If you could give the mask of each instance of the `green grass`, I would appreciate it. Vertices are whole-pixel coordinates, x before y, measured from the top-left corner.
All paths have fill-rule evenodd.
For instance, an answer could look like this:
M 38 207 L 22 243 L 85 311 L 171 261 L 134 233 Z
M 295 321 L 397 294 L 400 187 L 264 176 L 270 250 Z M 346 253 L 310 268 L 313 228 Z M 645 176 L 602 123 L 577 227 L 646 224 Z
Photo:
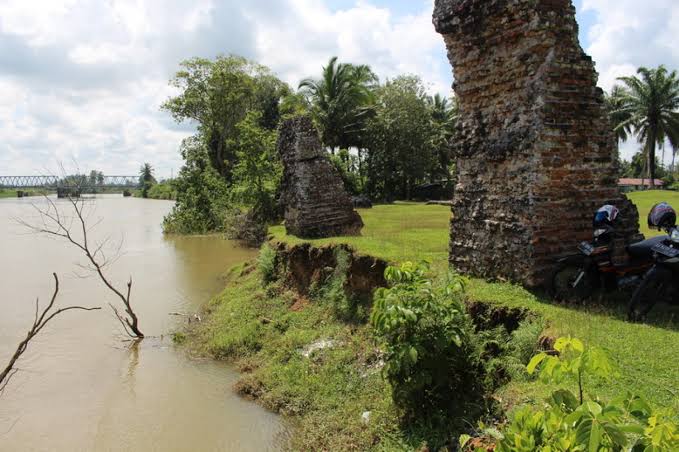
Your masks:
M 416 430 L 401 430 L 398 413 L 391 402 L 390 389 L 375 366 L 380 357 L 369 327 L 338 321 L 332 306 L 322 300 L 306 300 L 278 285 L 263 287 L 260 272 L 246 265 L 231 270 L 226 290 L 210 302 L 206 319 L 197 329 L 189 332 L 187 342 L 195 351 L 233 362 L 243 374 L 235 389 L 244 395 L 252 397 L 267 408 L 285 415 L 294 415 L 295 431 L 286 447 L 295 450 L 368 450 L 379 442 L 378 450 L 414 450 L 423 444 L 425 436 Z M 331 347 L 315 351 L 308 357 L 302 353 L 310 344 L 325 340 L 333 341 Z M 366 425 L 362 420 L 362 414 L 370 411 L 370 422 Z M 304 308 L 292 307 L 302 303 Z
M 473 300 L 524 307 L 541 314 L 548 324 L 548 331 L 551 336 L 572 335 L 606 351 L 620 368 L 620 377 L 612 383 L 594 382 L 592 389 L 604 396 L 610 397 L 627 390 L 637 392 L 656 404 L 668 406 L 679 398 L 679 370 L 677 354 L 679 347 L 679 326 L 674 319 L 679 317 L 679 309 L 656 310 L 646 324 L 632 324 L 625 321 L 625 306 L 630 294 L 620 294 L 612 300 L 588 307 L 566 307 L 552 304 L 544 295 L 532 293 L 518 286 L 500 283 L 489 283 L 479 280 L 471 280 L 467 295 Z M 360 212 L 366 225 L 361 236 L 308 241 L 317 244 L 348 243 L 363 253 L 385 258 L 393 262 L 426 259 L 431 260 L 434 269 L 443 270 L 447 262 L 450 209 L 442 206 L 428 206 L 420 204 L 399 203 L 395 205 L 380 206 Z M 632 193 L 630 197 L 639 207 L 643 232 L 650 233 L 644 226 L 647 212 L 654 203 L 665 200 L 679 207 L 679 193 L 662 191 Z M 522 400 L 533 400 L 547 392 L 537 384 L 518 383 L 509 385 L 504 392 L 510 404 Z M 285 236 L 283 226 L 275 226 L 271 231 L 277 239 L 292 243 L 303 242 L 295 237 Z
M 640 220 L 640 231 L 648 237 L 659 235 L 664 233 L 656 230 L 650 230 L 647 225 L 647 216 L 652 206 L 659 202 L 666 201 L 676 209 L 679 209 L 679 191 L 649 190 L 647 191 L 639 191 L 631 193 L 627 195 L 635 204 L 639 210 Z
M 287 235 L 283 226 L 274 226 L 269 230 L 275 239 L 291 244 L 309 242 L 318 246 L 339 243 L 347 243 L 364 254 L 382 258 L 390 262 L 397 262 L 426 259 L 434 263 L 447 261 L 448 249 L 449 227 L 451 212 L 449 207 L 434 205 L 429 206 L 421 203 L 408 203 L 402 202 L 391 205 L 378 205 L 371 209 L 358 209 L 365 225 L 360 236 L 313 240 L 303 240 Z
M 296 450 L 412 450 L 421 448 L 427 439 L 440 445 L 453 435 L 450 429 L 436 430 L 422 426 L 408 427 L 401 423 L 390 397 L 390 389 L 375 366 L 381 357 L 369 325 L 340 322 L 330 301 L 321 297 L 306 299 L 288 290 L 277 281 L 265 288 L 260 271 L 251 263 L 232 269 L 226 290 L 208 304 L 206 320 L 187 335 L 186 346 L 198 352 L 234 362 L 243 373 L 236 389 L 274 411 L 294 415 L 295 430 L 287 447 Z M 612 381 L 586 381 L 586 389 L 606 399 L 631 391 L 646 397 L 653 404 L 679 410 L 679 368 L 677 358 L 679 347 L 679 329 L 675 320 L 679 310 L 656 311 L 647 324 L 631 324 L 624 320 L 625 295 L 587 306 L 556 305 L 539 293 L 533 293 L 519 286 L 472 279 L 466 289 L 470 300 L 506 306 L 528 308 L 542 318 L 546 326 L 545 334 L 552 336 L 571 335 L 605 351 L 616 365 L 619 375 Z M 449 208 L 408 203 L 400 203 L 361 211 L 365 226 L 362 236 L 310 241 L 316 245 L 348 243 L 359 251 L 395 262 L 428 259 L 437 272 L 444 271 L 447 263 Z M 523 403 L 540 403 L 551 389 L 530 379 L 517 378 L 499 390 L 496 396 L 507 409 Z M 643 218 L 656 197 L 673 202 L 674 192 L 634 193 L 631 198 L 638 203 Z M 336 345 L 305 357 L 301 351 L 318 340 L 330 340 Z M 282 225 L 270 229 L 275 238 L 293 244 L 307 242 L 285 235 Z M 269 274 L 271 270 L 266 254 L 260 260 L 259 266 Z M 370 421 L 366 424 L 361 419 L 362 413 L 370 411 Z

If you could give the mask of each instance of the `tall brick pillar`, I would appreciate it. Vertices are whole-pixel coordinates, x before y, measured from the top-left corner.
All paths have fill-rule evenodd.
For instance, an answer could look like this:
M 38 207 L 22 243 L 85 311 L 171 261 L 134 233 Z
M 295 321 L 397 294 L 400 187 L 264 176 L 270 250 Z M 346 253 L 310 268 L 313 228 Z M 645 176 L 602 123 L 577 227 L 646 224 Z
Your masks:
M 597 75 L 592 60 L 580 47 L 574 8 L 570 0 L 436 0 L 433 22 L 438 32 L 443 35 L 455 76 L 454 88 L 460 104 L 460 119 L 454 149 L 457 162 L 457 177 L 451 225 L 450 262 L 462 272 L 481 277 L 510 279 L 532 287 L 542 283 L 558 255 L 572 250 L 579 241 L 591 238 L 593 212 L 606 202 L 620 207 L 623 220 L 621 230 L 629 241 L 634 240 L 638 227 L 638 211 L 617 188 L 616 141 L 603 107 L 603 91 L 597 87 Z

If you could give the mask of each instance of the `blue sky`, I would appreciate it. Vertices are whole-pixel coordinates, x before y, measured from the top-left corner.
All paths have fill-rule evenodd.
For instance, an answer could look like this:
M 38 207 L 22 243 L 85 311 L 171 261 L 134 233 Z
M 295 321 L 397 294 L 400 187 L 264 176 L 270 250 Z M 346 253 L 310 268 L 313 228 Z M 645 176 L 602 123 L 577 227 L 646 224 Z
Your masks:
M 181 140 L 193 132 L 193 124 L 177 124 L 158 106 L 173 93 L 167 82 L 181 60 L 194 56 L 213 57 L 221 53 L 237 53 L 267 65 L 284 80 L 295 87 L 301 78 L 317 75 L 330 56 L 337 55 L 344 61 L 370 64 L 383 80 L 404 73 L 419 74 L 431 92 L 449 93 L 452 77 L 442 41 L 431 25 L 432 0 L 106 0 L 1 0 L 0 29 L 0 148 L 0 174 L 32 174 L 56 171 L 59 162 L 77 161 L 81 170 L 99 169 L 107 173 L 135 173 L 142 162 L 152 162 L 161 177 L 176 173 L 182 164 L 178 149 Z M 583 48 L 596 60 L 601 86 L 608 90 L 618 76 L 632 74 L 639 65 L 679 67 L 679 1 L 667 0 L 576 0 Z M 630 142 L 622 147 L 623 155 L 629 157 L 638 145 Z

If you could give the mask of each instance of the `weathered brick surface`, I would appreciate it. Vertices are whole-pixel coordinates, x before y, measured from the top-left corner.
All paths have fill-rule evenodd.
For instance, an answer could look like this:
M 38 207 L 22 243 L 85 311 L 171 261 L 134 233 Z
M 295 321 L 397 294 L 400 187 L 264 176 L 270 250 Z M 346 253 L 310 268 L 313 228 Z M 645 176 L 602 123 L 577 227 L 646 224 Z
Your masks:
M 454 218 L 451 222 L 450 262 L 463 272 L 483 277 L 511 279 L 532 286 L 540 284 L 549 273 L 556 256 L 572 250 L 578 241 L 591 238 L 591 220 L 596 209 L 607 202 L 620 207 L 624 219 L 622 229 L 628 240 L 635 240 L 639 212 L 617 189 L 616 142 L 603 107 L 603 92 L 596 85 L 598 76 L 592 61 L 580 47 L 574 8 L 570 0 L 436 0 L 433 24 L 443 36 L 455 76 L 454 88 L 460 104 L 459 136 L 454 145 L 457 162 L 457 183 L 453 203 Z
M 303 238 L 319 238 L 359 234 L 363 226 L 362 218 L 353 208 L 352 200 L 346 192 L 340 176 L 323 151 L 318 134 L 309 117 L 298 117 L 284 122 L 280 128 L 277 148 L 283 162 L 284 170 L 281 201 L 285 209 L 285 224 L 287 233 Z

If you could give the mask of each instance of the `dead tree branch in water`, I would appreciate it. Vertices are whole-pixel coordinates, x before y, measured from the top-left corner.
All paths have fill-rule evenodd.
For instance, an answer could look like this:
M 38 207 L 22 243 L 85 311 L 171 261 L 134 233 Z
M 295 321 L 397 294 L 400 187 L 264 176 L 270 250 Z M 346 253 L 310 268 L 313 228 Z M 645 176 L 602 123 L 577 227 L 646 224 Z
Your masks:
M 54 292 L 50 301 L 46 308 L 40 313 L 39 300 L 36 299 L 34 319 L 33 323 L 24 340 L 20 342 L 15 352 L 6 367 L 0 373 L 0 394 L 2 394 L 11 379 L 18 371 L 14 366 L 27 349 L 30 342 L 45 326 L 47 323 L 60 314 L 72 310 L 80 310 L 87 311 L 100 310 L 100 307 L 89 308 L 78 306 L 70 306 L 65 308 L 61 308 L 52 312 L 52 309 L 59 291 L 59 281 L 56 273 L 53 273 L 55 284 Z
M 130 337 L 142 339 L 144 335 L 139 328 L 138 318 L 131 305 L 131 298 L 132 278 L 127 283 L 127 288 L 124 292 L 116 288 L 102 271 L 110 262 L 106 257 L 103 250 L 105 242 L 92 247 L 87 234 L 92 229 L 87 227 L 87 223 L 84 212 L 85 203 L 83 199 L 68 197 L 68 201 L 76 216 L 70 218 L 62 215 L 53 200 L 46 196 L 47 208 L 42 209 L 35 205 L 33 206 L 41 216 L 42 226 L 32 225 L 21 219 L 17 220 L 19 223 L 36 232 L 43 233 L 65 239 L 84 253 L 87 258 L 92 270 L 97 274 L 104 285 L 120 299 L 124 307 L 123 313 L 110 302 L 109 305 L 125 331 Z M 79 237 L 75 237 L 72 232 L 74 228 L 79 229 Z

